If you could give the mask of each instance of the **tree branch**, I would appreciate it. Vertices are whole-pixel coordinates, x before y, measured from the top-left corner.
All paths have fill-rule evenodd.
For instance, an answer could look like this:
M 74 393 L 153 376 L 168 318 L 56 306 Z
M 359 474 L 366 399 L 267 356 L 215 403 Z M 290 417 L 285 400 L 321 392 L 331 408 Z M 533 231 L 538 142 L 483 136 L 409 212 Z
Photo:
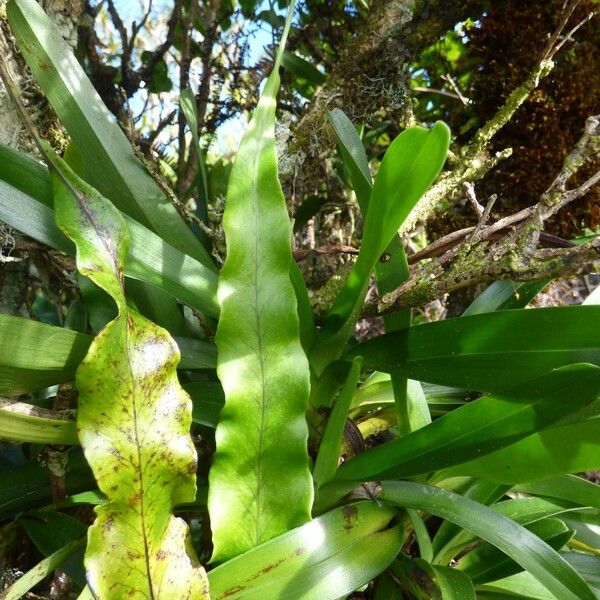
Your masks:
M 382 314 L 426 303 L 458 289 L 478 283 L 483 283 L 499 279 L 522 281 L 559 277 L 575 272 L 599 258 L 600 237 L 585 245 L 559 248 L 539 248 L 540 241 L 544 241 L 543 229 L 545 221 L 559 210 L 582 196 L 600 181 L 600 172 L 596 173 L 575 189 L 567 190 L 566 184 L 588 160 L 600 151 L 600 117 L 589 117 L 586 122 L 584 133 L 574 149 L 565 159 L 561 171 L 540 199 L 538 204 L 490 225 L 461 230 L 437 241 L 436 246 L 420 253 L 419 259 L 445 251 L 440 257 L 416 269 L 407 282 L 392 292 L 383 296 L 377 306 L 377 313 Z M 514 226 L 514 231 L 496 241 L 492 237 L 509 225 Z

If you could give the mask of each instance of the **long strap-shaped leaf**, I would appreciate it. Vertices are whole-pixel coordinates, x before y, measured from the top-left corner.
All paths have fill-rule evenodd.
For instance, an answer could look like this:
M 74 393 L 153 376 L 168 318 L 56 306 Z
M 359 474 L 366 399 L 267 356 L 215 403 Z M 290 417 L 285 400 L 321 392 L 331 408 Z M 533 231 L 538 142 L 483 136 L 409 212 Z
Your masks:
M 218 351 L 217 372 L 223 385 L 226 400 L 216 432 L 217 453 L 210 474 L 209 508 L 214 544 L 214 560 L 221 561 L 237 555 L 309 520 L 312 498 L 312 484 L 308 466 L 307 443 L 308 431 L 305 418 L 309 388 L 309 368 L 300 343 L 296 299 L 289 275 L 291 259 L 290 237 L 291 231 L 286 205 L 277 177 L 277 162 L 274 139 L 276 96 L 280 82 L 278 71 L 280 60 L 279 54 L 248 129 L 241 143 L 230 178 L 223 224 L 227 242 L 227 258 L 221 272 L 218 290 L 221 313 L 216 336 Z M 281 46 L 283 48 L 293 9 L 292 2 Z
M 450 137 L 449 128 L 443 123 L 438 121 L 431 130 L 415 127 L 407 129 L 396 138 L 386 152 L 369 197 L 364 226 L 364 231 L 359 255 L 344 285 L 325 318 L 320 335 L 311 353 L 311 364 L 319 375 L 332 360 L 338 359 L 354 328 L 367 292 L 370 275 L 384 251 L 395 235 L 397 230 L 420 198 L 438 175 L 445 161 Z M 351 171 L 353 181 L 362 197 L 361 205 L 365 205 L 368 181 L 364 159 Z M 395 257 L 396 267 L 402 268 L 401 248 Z M 385 289 L 392 284 L 389 273 L 384 273 Z M 345 158 L 351 154 L 345 151 Z
M 363 216 L 366 217 L 373 186 L 367 158 L 364 148 L 355 128 L 343 111 L 337 108 L 329 113 L 330 122 L 333 128 L 344 163 L 349 173 Z M 417 415 L 425 415 L 425 423 L 431 420 L 423 394 L 408 395 L 408 378 L 392 370 L 391 377 L 398 418 L 397 426 L 402 436 L 421 425 Z M 392 238 L 385 251 L 388 261 L 376 261 L 375 271 L 379 296 L 394 290 L 408 278 L 409 272 L 408 264 L 402 241 L 396 233 Z M 411 321 L 411 308 L 384 316 L 385 331 L 389 332 L 410 327 Z M 421 406 L 412 406 L 422 398 Z
M 514 560 L 530 573 L 558 598 L 562 600 L 597 600 L 589 586 L 576 571 L 563 558 L 544 542 L 521 526 L 495 512 L 491 509 L 469 499 L 439 488 L 406 481 L 383 481 L 379 498 L 387 503 L 425 511 L 453 522 L 494 545 Z
M 600 322 L 600 306 L 572 306 L 524 310 L 511 310 L 475 315 L 414 326 L 407 330 L 388 333 L 357 345 L 347 352 L 345 358 L 363 357 L 363 368 L 389 372 L 396 369 L 411 378 L 438 384 L 488 392 L 505 391 L 554 369 L 571 363 L 584 362 L 600 365 L 600 352 L 597 333 Z
M 425 427 L 402 438 L 375 447 L 351 459 L 340 468 L 336 476 L 337 481 L 354 481 L 413 476 L 468 461 L 473 456 L 483 456 L 535 433 L 569 414 L 576 412 L 596 398 L 600 392 L 600 368 L 585 364 L 574 364 L 555 370 L 542 377 L 517 387 L 509 393 L 491 395 L 481 398 L 453 411 Z M 526 455 L 519 459 L 526 462 Z
M 5 7 L 12 32 L 19 43 L 19 47 L 37 81 L 90 168 L 86 178 L 122 211 L 159 234 L 173 246 L 209 267 L 213 264 L 210 257 L 133 153 L 130 143 L 112 117 L 72 52 L 50 19 L 35 0 L 11 0 Z
M 71 196 L 65 195 L 63 182 L 56 176 L 56 216 L 59 227 L 77 246 L 77 269 L 111 295 L 118 307 L 118 315 L 95 338 L 77 372 L 76 381 L 79 392 L 78 435 L 99 487 L 107 497 L 107 502 L 96 508 L 97 519 L 89 531 L 85 562 L 89 584 L 95 596 L 104 600 L 128 598 L 151 599 L 207 598 L 205 573 L 189 550 L 187 524 L 171 514 L 174 504 L 194 501 L 196 454 L 189 433 L 191 421 L 191 401 L 179 385 L 176 374 L 179 353 L 168 333 L 128 308 L 123 289 L 123 267 L 128 250 L 129 234 L 125 220 L 110 202 L 89 186 L 83 189 L 70 188 Z M 52 155 L 53 162 L 61 172 L 61 160 Z
M 211 570 L 209 576 L 212 600 L 332 600 L 343 598 L 353 590 L 363 585 L 386 568 L 400 549 L 404 540 L 404 530 L 393 523 L 394 509 L 371 502 L 356 502 L 333 510 L 252 550 Z

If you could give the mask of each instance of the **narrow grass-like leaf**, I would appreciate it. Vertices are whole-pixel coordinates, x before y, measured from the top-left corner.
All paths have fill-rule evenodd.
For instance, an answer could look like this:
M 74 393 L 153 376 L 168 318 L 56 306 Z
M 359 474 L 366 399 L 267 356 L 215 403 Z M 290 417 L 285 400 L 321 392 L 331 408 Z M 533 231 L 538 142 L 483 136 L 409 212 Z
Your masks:
M 338 147 L 349 175 L 351 183 L 364 215 L 366 215 L 372 188 L 372 179 L 366 154 L 361 140 L 354 126 L 342 110 L 335 108 L 327 114 L 338 143 Z
M 205 163 L 198 133 L 198 118 L 195 97 L 191 89 L 187 88 L 180 92 L 180 108 L 184 114 L 192 135 L 194 146 L 198 156 L 198 163 L 202 184 L 202 201 L 206 204 L 208 201 L 208 183 Z
M 529 573 L 523 572 L 497 581 L 484 584 L 477 586 L 478 599 L 485 600 L 562 600 L 558 598 Z
M 390 526 L 395 513 L 388 507 L 381 507 L 374 503 L 362 502 L 335 509 L 300 527 L 286 533 L 229 561 L 209 572 L 211 600 L 264 600 L 268 598 L 303 600 L 333 600 L 344 597 L 355 589 L 365 584 L 388 566 L 400 549 L 403 539 L 402 528 Z
M 521 571 L 521 567 L 511 559 L 507 557 L 497 548 L 486 542 L 478 546 L 458 560 L 458 568 L 469 576 L 474 583 L 479 584 L 507 577 Z M 569 529 L 562 520 L 548 518 L 527 525 L 525 528 L 556 550 L 560 550 L 573 536 L 574 531 Z
M 414 379 L 472 390 L 492 392 L 505 391 L 558 367 L 577 362 L 588 362 L 600 366 L 600 349 L 597 332 L 600 327 L 600 306 L 575 306 L 567 307 L 503 311 L 457 318 L 415 326 L 407 330 L 385 334 L 352 347 L 345 355 L 346 358 L 363 356 L 363 368 L 390 372 L 395 369 Z
M 515 491 L 577 503 L 583 506 L 589 506 L 600 510 L 600 485 L 596 484 L 581 477 L 572 475 L 564 476 L 537 482 L 528 482 L 515 486 Z
M 103 599 L 140 598 L 208 598 L 205 573 L 193 555 L 186 523 L 172 514 L 174 504 L 194 501 L 196 454 L 189 432 L 191 421 L 191 402 L 178 383 L 175 369 L 179 360 L 177 347 L 166 331 L 148 321 L 127 306 L 123 286 L 123 268 L 128 249 L 129 233 L 126 222 L 115 207 L 91 187 L 71 186 L 70 195 L 62 193 L 65 185 L 55 176 L 59 193 L 55 199 L 57 224 L 77 246 L 77 269 L 110 295 L 118 306 L 118 315 L 97 335 L 77 371 L 76 382 L 79 393 L 77 427 L 80 441 L 100 489 L 108 500 L 96 508 L 96 520 L 89 530 L 85 561 L 88 583 L 95 595 Z
M 18 42 L 19 47 L 38 83 L 61 120 L 88 167 L 85 178 L 126 214 L 153 230 L 174 247 L 208 265 L 212 264 L 210 257 L 133 153 L 131 145 L 98 95 L 79 63 L 51 20 L 35 0 L 9 0 L 6 10 L 11 30 Z
M 431 562 L 433 558 L 433 551 L 431 539 L 424 520 L 419 516 L 418 512 L 412 509 L 407 509 L 407 513 L 413 528 L 414 533 L 419 549 L 419 556 L 427 562 Z
M 342 289 L 325 318 L 321 333 L 311 354 L 311 360 L 318 374 L 333 360 L 339 357 L 353 330 L 368 288 L 369 278 L 379 259 L 402 223 L 422 195 L 438 175 L 445 161 L 450 137 L 450 132 L 445 124 L 439 122 L 430 130 L 416 127 L 408 129 L 399 135 L 387 150 L 378 172 L 369 200 L 360 252 L 354 265 Z
M 525 483 L 543 480 L 565 474 L 600 469 L 599 433 L 600 429 L 600 417 L 556 425 L 534 434 L 509 446 L 444 471 L 440 476 L 469 475 L 503 483 Z
M 59 419 L 50 411 L 28 404 L 7 399 L 0 397 L 0 438 L 20 442 L 62 445 L 73 445 L 78 443 L 75 421 Z
M 461 316 L 466 316 L 491 312 L 497 310 L 504 310 L 518 308 L 523 308 L 550 282 L 548 280 L 518 283 L 507 280 L 500 280 L 493 283 L 486 288 L 467 308 Z
M 78 365 L 84 357 L 92 340 L 90 336 L 66 329 L 23 318 L 0 314 L 0 338 L 7 340 L 19 340 L 18 344 L 11 345 L 5 344 L 0 345 L 0 394 L 9 394 L 16 395 L 34 391 L 56 384 L 72 380 Z M 188 370 L 211 369 L 216 368 L 216 347 L 212 344 L 204 341 L 187 338 L 175 338 L 182 356 L 179 368 Z
M 338 145 L 355 192 L 364 218 L 367 214 L 372 190 L 372 184 L 368 161 L 362 142 L 356 130 L 346 115 L 339 109 L 334 109 L 329 114 L 329 119 L 334 130 Z M 398 418 L 397 425 L 399 432 L 403 435 L 428 423 L 431 419 L 423 394 L 416 389 L 421 385 L 414 381 L 410 390 L 407 378 L 400 373 L 392 372 L 391 378 Z M 402 241 L 396 233 L 385 250 L 385 260 L 376 261 L 375 270 L 379 295 L 381 296 L 397 288 L 408 278 L 409 272 L 408 264 Z M 395 331 L 409 327 L 411 323 L 411 309 L 407 309 L 384 317 L 385 332 Z
M 0 180 L 4 181 L 14 187 L 35 198 L 39 198 L 42 203 L 48 206 L 53 206 L 52 190 L 46 166 L 35 160 L 26 154 L 15 149 L 0 143 Z
M 299 323 L 299 333 L 302 346 L 307 353 L 314 343 L 315 335 L 315 330 L 313 313 L 306 285 L 301 270 L 293 259 L 290 264 L 290 277 L 296 296 L 297 308 Z
M 196 199 L 197 206 L 196 213 L 202 220 L 206 221 L 207 215 L 207 207 L 209 199 L 209 188 L 204 155 L 200 141 L 198 129 L 198 116 L 197 112 L 196 99 L 191 89 L 181 89 L 179 103 L 189 127 L 197 156 L 200 179 L 200 197 Z M 208 247 L 209 241 L 205 232 L 197 230 L 196 234 L 206 247 Z
M 87 527 L 82 521 L 66 514 L 50 510 L 27 513 L 20 521 L 29 537 L 44 556 L 49 556 L 71 542 L 85 538 Z M 63 563 L 62 568 L 80 587 L 85 586 L 86 582 L 83 562 L 84 548 L 81 547 Z
M 221 313 L 216 335 L 218 354 L 217 372 L 222 383 L 226 400 L 216 432 L 216 456 L 210 471 L 209 506 L 214 547 L 213 560 L 220 561 L 231 558 L 309 520 L 313 494 L 308 462 L 306 413 L 309 389 L 309 367 L 301 345 L 295 293 L 290 278 L 291 250 L 290 243 L 291 229 L 285 201 L 277 176 L 277 161 L 274 136 L 276 97 L 279 86 L 279 55 L 239 149 L 230 177 L 223 223 L 227 244 L 227 257 L 221 272 L 218 291 Z M 292 2 L 280 48 L 284 45 L 293 10 Z
M 567 502 L 552 501 L 534 497 L 526 497 L 499 502 L 490 505 L 492 510 L 522 525 L 529 525 L 546 518 L 581 509 L 580 505 Z M 438 564 L 447 564 L 457 556 L 463 549 L 475 540 L 469 532 L 454 526 L 457 534 L 446 543 L 445 547 L 441 549 L 435 559 Z M 454 525 L 445 520 L 443 526 Z
M 449 521 L 444 521 L 440 526 L 436 533 L 432 543 L 434 555 L 433 561 L 438 564 L 447 564 L 451 559 L 445 560 L 443 557 L 448 550 L 460 544 L 460 541 L 471 536 L 462 529 Z M 499 500 L 510 488 L 510 486 L 503 486 L 484 480 L 474 479 L 468 482 L 467 486 L 460 490 L 460 494 L 472 500 L 488 506 Z
M 354 360 L 350 367 L 347 378 L 329 416 L 321 442 L 313 471 L 313 478 L 317 489 L 333 477 L 337 468 L 343 440 L 343 435 L 351 399 L 360 375 L 361 367 L 361 360 L 359 358 Z
M 494 545 L 529 572 L 561 600 L 597 600 L 595 594 L 573 567 L 553 549 L 523 527 L 500 515 L 489 508 L 453 493 L 439 488 L 411 482 L 384 481 L 379 498 L 383 501 L 400 506 L 422 510 L 453 522 Z
M 84 540 L 76 540 L 66 545 L 43 560 L 27 572 L 6 590 L 0 594 L 0 600 L 22 600 L 31 589 L 49 575 L 66 560 L 80 548 L 84 545 Z
M 375 447 L 351 459 L 339 468 L 335 477 L 335 481 L 362 481 L 393 477 L 406 477 L 430 472 L 453 465 L 469 461 L 474 455 L 481 456 L 513 443 L 582 408 L 585 404 L 594 401 L 600 392 L 600 368 L 591 365 L 579 364 L 555 370 L 547 375 L 521 386 L 506 394 L 483 397 L 447 414 L 429 425 L 402 438 Z M 527 460 L 527 454 L 519 460 Z

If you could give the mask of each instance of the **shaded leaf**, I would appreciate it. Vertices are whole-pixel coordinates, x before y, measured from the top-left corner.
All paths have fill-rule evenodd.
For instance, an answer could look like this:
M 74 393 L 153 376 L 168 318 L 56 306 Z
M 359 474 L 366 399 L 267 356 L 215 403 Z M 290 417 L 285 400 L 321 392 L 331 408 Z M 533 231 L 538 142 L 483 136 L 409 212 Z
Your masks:
M 398 482 L 382 482 L 382 490 L 379 497 L 383 501 L 405 507 L 422 510 L 453 522 L 494 545 L 514 560 L 530 573 L 561 600 L 596 600 L 596 596 L 589 586 L 569 563 L 544 542 L 521 526 L 478 503 L 448 491 L 439 488 L 406 481 Z
M 26 596 L 27 592 L 49 575 L 66 560 L 80 548 L 84 545 L 84 539 L 71 542 L 55 552 L 43 560 L 27 572 L 6 590 L 0 594 L 0 600 L 20 600 Z

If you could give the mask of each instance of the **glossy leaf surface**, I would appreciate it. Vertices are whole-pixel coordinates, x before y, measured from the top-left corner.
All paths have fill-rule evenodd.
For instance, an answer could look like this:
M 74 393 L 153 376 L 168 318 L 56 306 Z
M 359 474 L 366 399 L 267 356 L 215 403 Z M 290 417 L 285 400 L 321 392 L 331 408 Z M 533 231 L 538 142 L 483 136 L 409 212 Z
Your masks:
M 370 275 L 384 251 L 411 210 L 439 173 L 445 161 L 450 137 L 450 132 L 445 124 L 439 122 L 430 130 L 415 127 L 406 130 L 395 139 L 387 150 L 371 191 L 360 251 L 356 261 L 342 289 L 325 318 L 320 337 L 310 355 L 318 374 L 333 360 L 339 357 L 352 332 L 367 291 Z M 362 167 L 359 171 L 365 175 Z
M 117 304 L 118 314 L 95 338 L 77 371 L 76 382 L 79 393 L 77 427 L 80 441 L 100 489 L 108 500 L 96 508 L 96 520 L 89 530 L 85 561 L 88 583 L 95 595 L 104 599 L 139 598 L 207 598 L 205 575 L 191 551 L 186 522 L 171 515 L 174 504 L 194 501 L 196 453 L 189 434 L 191 419 L 191 401 L 179 385 L 175 369 L 179 360 L 178 348 L 168 333 L 128 308 L 123 289 L 123 267 L 129 244 L 129 234 L 126 222 L 112 205 L 91 187 L 84 184 L 73 186 L 65 174 L 62 162 L 48 151 L 70 189 L 64 194 L 64 183 L 56 177 L 56 216 L 58 225 L 77 246 L 77 269 L 107 292 Z
M 19 47 L 39 85 L 64 125 L 86 164 L 91 165 L 85 177 L 122 211 L 159 234 L 173 246 L 206 264 L 210 264 L 210 257 L 133 153 L 131 145 L 104 104 L 69 47 L 38 3 L 33 0 L 11 0 L 7 5 L 7 13 L 12 32 L 19 43 Z
M 408 330 L 385 334 L 355 346 L 346 353 L 346 357 L 363 356 L 363 367 L 387 372 L 396 369 L 413 379 L 473 390 L 492 392 L 505 391 L 558 367 L 577 362 L 586 362 L 600 366 L 600 350 L 597 333 L 600 327 L 600 306 L 575 306 L 567 307 L 504 311 L 446 320 L 412 327 Z
M 59 418 L 49 410 L 42 409 L 26 403 L 0 398 L 0 439 L 22 442 L 63 445 L 72 445 L 78 443 L 77 433 L 74 421 Z
M 526 529 L 487 507 L 451 492 L 434 487 L 411 482 L 387 482 L 382 482 L 381 500 L 392 504 L 422 510 L 453 522 L 494 545 L 538 579 L 544 586 L 562 600 L 596 600 L 596 596 L 589 586 L 571 565 L 549 546 Z
M 339 481 L 362 481 L 393 477 L 406 477 L 429 472 L 468 461 L 474 456 L 481 456 L 518 441 L 592 402 L 600 393 L 600 368 L 589 365 L 572 365 L 552 372 L 547 375 L 520 387 L 505 395 L 497 395 L 483 397 L 447 414 L 434 422 L 404 437 L 375 447 L 349 460 L 337 471 L 335 479 Z M 525 454 L 517 460 L 525 462 L 529 457 Z
M 564 476 L 537 482 L 530 482 L 516 486 L 515 489 L 522 492 L 577 503 L 583 506 L 589 506 L 600 510 L 600 485 L 594 483 L 578 476 L 570 475 Z
M 218 351 L 217 371 L 225 392 L 225 402 L 216 432 L 216 456 L 209 475 L 210 483 L 208 503 L 214 542 L 213 560 L 220 561 L 231 558 L 309 520 L 313 494 L 312 483 L 308 466 L 306 413 L 309 389 L 309 367 L 300 342 L 296 299 L 289 272 L 292 259 L 290 243 L 291 229 L 285 201 L 277 176 L 277 160 L 274 137 L 276 96 L 279 87 L 278 58 L 240 146 L 230 177 L 223 223 L 227 245 L 227 256 L 219 280 L 218 295 L 221 311 L 216 336 Z M 288 14 L 287 33 L 294 4 Z
M 389 526 L 395 512 L 388 507 L 381 507 L 369 501 L 347 505 L 329 512 L 304 525 L 282 535 L 229 561 L 209 572 L 209 580 L 212 600 L 264 600 L 268 598 L 288 598 L 296 600 L 333 600 L 343 597 L 367 582 L 385 569 L 400 549 L 403 539 L 400 527 Z
M 474 583 L 483 583 L 503 578 L 519 572 L 523 569 L 512 560 L 507 558 L 500 550 L 488 543 L 483 543 L 460 559 L 457 567 L 468 575 Z M 561 520 L 549 518 L 534 522 L 525 528 L 556 550 L 561 549 L 573 535 L 573 531 L 568 528 Z
M 0 344 L 0 394 L 21 394 L 40 389 L 44 387 L 68 380 L 73 377 L 76 367 L 85 355 L 91 340 L 88 336 L 69 330 L 14 316 L 0 315 L 0 336 L 4 343 Z
M 514 444 L 444 471 L 443 476 L 451 476 L 459 474 L 475 476 L 502 483 L 526 483 L 543 480 L 565 474 L 600 469 L 600 418 L 596 417 L 552 426 L 538 433 L 533 434 Z
M 329 119 L 335 133 L 336 139 L 364 218 L 367 214 L 372 190 L 372 184 L 368 161 L 364 148 L 356 130 L 346 115 L 339 109 L 334 109 L 329 114 Z M 399 432 L 403 435 L 431 421 L 423 395 L 417 388 L 420 384 L 413 382 L 410 386 L 406 377 L 399 373 L 392 372 L 391 377 L 398 418 L 397 425 Z M 379 259 L 375 264 L 375 271 L 379 295 L 382 296 L 398 287 L 408 278 L 409 272 L 408 264 L 402 241 L 395 233 L 385 251 L 386 260 Z M 409 327 L 411 322 L 411 309 L 406 309 L 384 317 L 385 332 L 399 330 Z

